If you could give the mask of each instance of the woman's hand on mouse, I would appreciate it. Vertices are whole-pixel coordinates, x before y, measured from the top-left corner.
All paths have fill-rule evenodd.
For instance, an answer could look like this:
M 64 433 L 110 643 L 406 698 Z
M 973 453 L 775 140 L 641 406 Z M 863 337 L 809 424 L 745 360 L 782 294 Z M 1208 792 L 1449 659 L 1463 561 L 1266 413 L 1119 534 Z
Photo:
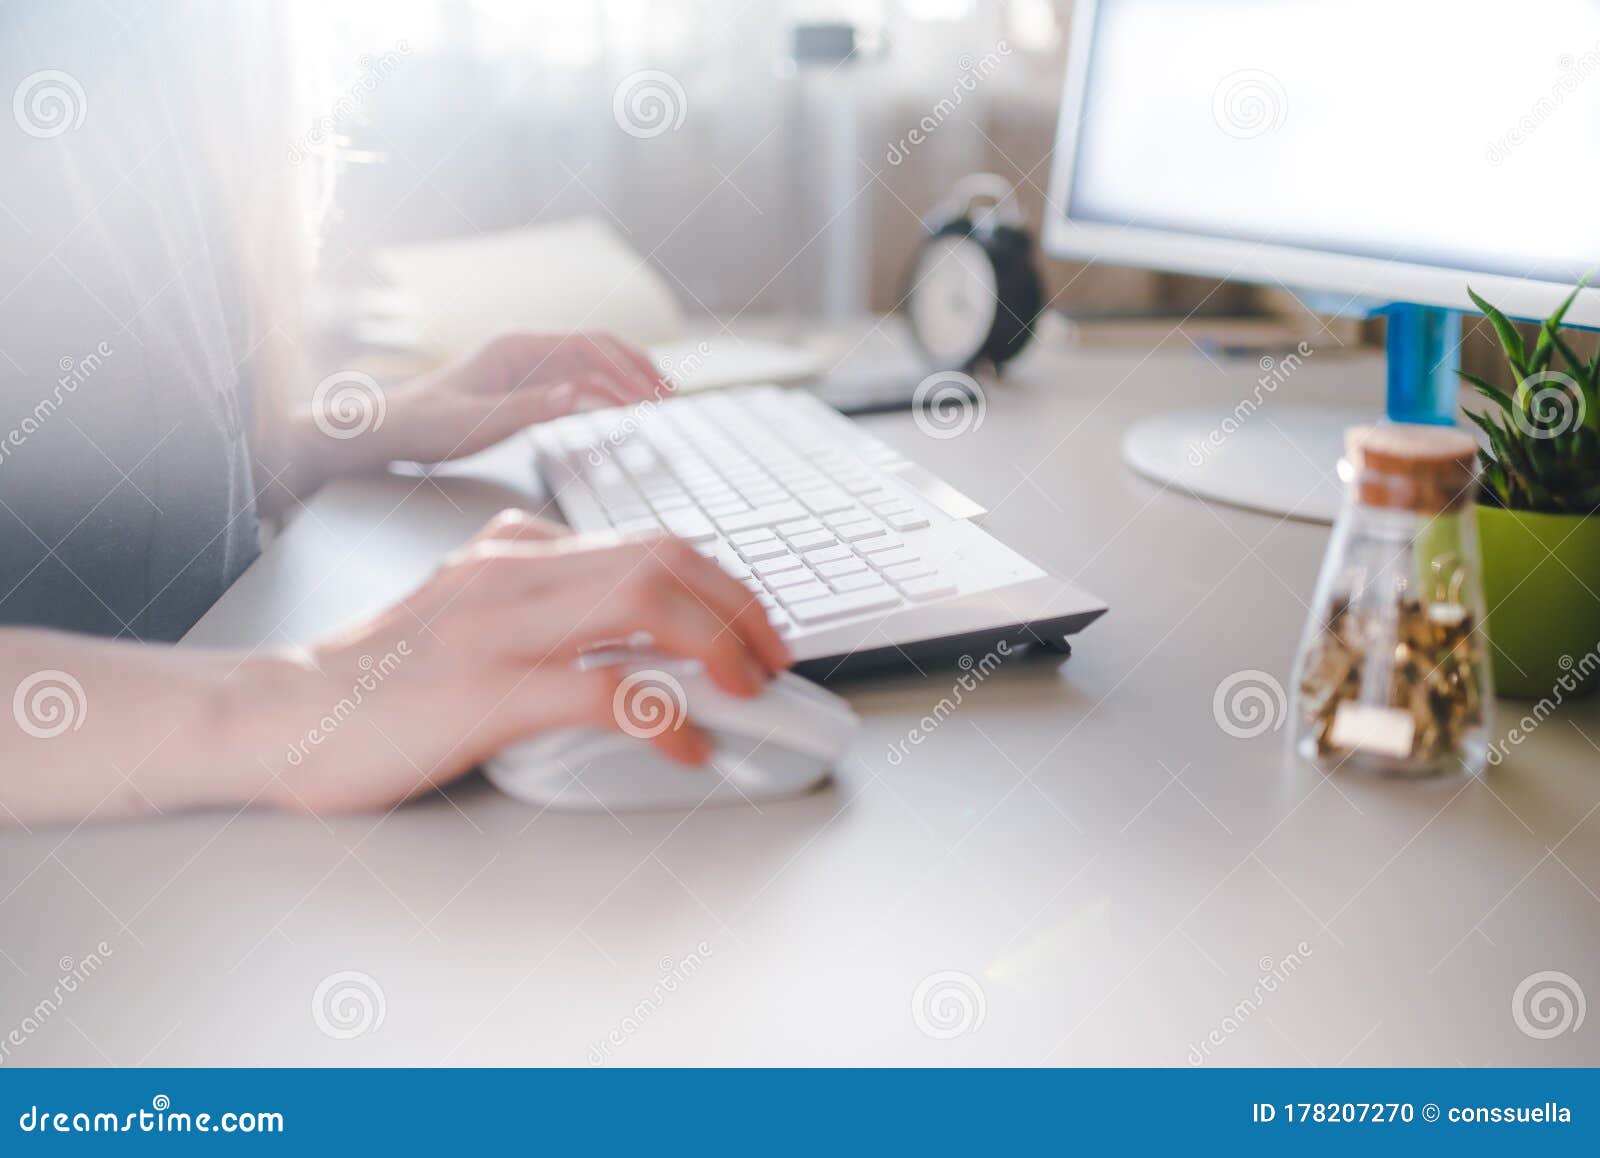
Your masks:
M 665 398 L 671 390 L 643 351 L 604 333 L 539 334 L 513 333 L 496 338 L 466 358 L 383 393 L 381 404 L 362 398 L 361 427 L 352 434 L 350 424 L 306 408 L 294 418 L 296 447 L 313 463 L 308 476 L 320 478 L 373 469 L 395 459 L 432 463 L 475 453 L 527 427 L 587 407 L 626 405 Z M 335 390 L 322 403 L 331 406 L 340 396 Z
M 263 661 L 261 678 L 292 688 L 294 726 L 262 762 L 277 772 L 273 796 L 281 804 L 318 811 L 388 805 L 448 782 L 511 743 L 553 728 L 584 726 L 627 731 L 683 763 L 704 763 L 711 753 L 708 738 L 684 718 L 683 705 L 654 697 L 653 704 L 674 714 L 668 727 L 657 717 L 630 719 L 636 707 L 618 667 L 574 662 L 598 648 L 648 636 L 655 651 L 700 661 L 715 684 L 734 695 L 754 696 L 792 657 L 749 590 L 680 539 L 576 535 L 518 512 L 506 512 L 448 560 L 416 592 L 352 632 L 319 645 L 301 660 Z

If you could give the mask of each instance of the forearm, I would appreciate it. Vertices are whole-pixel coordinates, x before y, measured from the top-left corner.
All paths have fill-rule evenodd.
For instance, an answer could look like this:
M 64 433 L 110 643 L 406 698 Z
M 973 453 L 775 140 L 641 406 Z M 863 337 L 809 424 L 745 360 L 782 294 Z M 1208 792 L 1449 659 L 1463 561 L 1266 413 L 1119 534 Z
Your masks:
M 254 656 L 105 641 L 63 633 L 30 629 L 0 629 L 0 692 L 12 700 L 12 719 L 0 718 L 0 825 L 21 825 L 136 816 L 196 807 L 236 806 L 276 800 L 283 747 L 314 694 L 315 677 L 284 655 Z
M 381 422 L 375 428 L 370 421 L 342 427 L 329 418 L 319 422 L 309 407 L 302 407 L 281 418 L 269 428 L 258 429 L 255 472 L 260 506 L 271 514 L 305 500 L 331 478 L 381 471 L 390 461 L 406 457 L 404 443 L 406 432 L 395 429 L 400 423 Z

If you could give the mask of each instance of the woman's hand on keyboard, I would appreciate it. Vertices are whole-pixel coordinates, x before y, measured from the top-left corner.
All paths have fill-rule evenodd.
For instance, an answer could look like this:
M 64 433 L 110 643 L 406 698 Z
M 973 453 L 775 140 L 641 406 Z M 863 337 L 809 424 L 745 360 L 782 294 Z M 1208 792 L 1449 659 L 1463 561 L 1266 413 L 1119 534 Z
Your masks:
M 488 525 L 411 596 L 350 633 L 318 646 L 301 672 L 295 733 L 319 738 L 294 746 L 262 744 L 267 761 L 281 765 L 274 797 L 282 804 L 316 810 L 385 806 L 449 781 L 513 742 L 550 729 L 575 726 L 623 729 L 629 722 L 617 695 L 624 672 L 611 665 L 574 666 L 584 653 L 648 636 L 653 650 L 701 661 L 717 685 L 734 695 L 753 696 L 793 657 L 747 589 L 679 539 L 582 536 L 518 512 L 507 512 Z M 663 753 L 685 763 L 705 763 L 711 743 L 678 712 L 678 721 L 649 740 Z
M 383 393 L 381 408 L 371 399 L 357 398 L 363 420 L 359 430 L 351 432 L 346 422 L 333 421 L 330 437 L 330 420 L 307 409 L 293 417 L 289 452 L 299 492 L 326 478 L 373 470 L 395 460 L 437 462 L 475 453 L 527 427 L 586 407 L 626 405 L 665 398 L 671 391 L 643 351 L 604 333 L 541 334 L 515 333 L 496 338 L 469 357 Z

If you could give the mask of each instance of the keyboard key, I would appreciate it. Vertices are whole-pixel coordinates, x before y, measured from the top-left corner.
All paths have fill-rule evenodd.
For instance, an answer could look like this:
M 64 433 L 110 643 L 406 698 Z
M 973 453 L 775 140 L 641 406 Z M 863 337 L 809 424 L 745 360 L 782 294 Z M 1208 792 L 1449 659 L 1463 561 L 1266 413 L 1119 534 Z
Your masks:
M 766 527 L 753 530 L 745 531 L 729 536 L 729 541 L 736 547 L 765 540 L 774 538 L 774 532 Z
M 761 527 L 768 527 L 804 516 L 806 512 L 797 502 L 787 502 L 756 508 L 746 512 L 717 517 L 716 522 L 725 535 Z
M 864 508 L 854 505 L 843 510 L 826 515 L 822 521 L 829 526 L 833 527 L 871 520 L 871 516 Z
M 886 588 L 881 590 L 868 590 L 836 594 L 791 606 L 787 609 L 798 624 L 805 626 L 858 614 L 895 607 L 901 600 L 897 594 Z
M 898 584 L 901 591 L 909 598 L 920 601 L 946 597 L 956 594 L 957 589 L 955 584 L 939 576 L 935 575 L 905 580 Z
M 827 580 L 830 586 L 837 592 L 843 592 L 870 589 L 886 588 L 887 584 L 876 574 L 870 571 L 863 571 L 857 573 L 845 575 Z
M 909 502 L 900 498 L 895 498 L 890 500 L 883 501 L 873 504 L 873 510 L 881 516 L 887 517 L 891 515 L 914 512 L 916 508 Z
M 851 544 L 857 552 L 870 557 L 882 552 L 902 547 L 903 541 L 897 536 L 886 532 L 877 536 L 857 541 Z
M 751 563 L 789 553 L 788 550 L 782 542 L 774 538 L 735 548 L 742 558 Z
M 816 572 L 824 578 L 829 579 L 867 570 L 867 564 L 853 556 L 848 558 L 820 564 L 816 568 Z
M 923 514 L 913 512 L 909 513 L 888 515 L 887 521 L 891 527 L 898 531 L 906 531 L 920 529 L 929 526 L 929 521 Z
M 786 537 L 819 531 L 823 529 L 822 525 L 817 519 L 808 517 L 803 519 L 781 524 L 776 527 L 777 533 Z
M 813 512 L 821 514 L 842 510 L 855 505 L 845 492 L 836 488 L 831 487 L 821 490 L 804 492 L 797 497 Z
M 819 581 L 806 584 L 796 585 L 784 588 L 776 593 L 781 604 L 793 614 L 796 606 L 818 599 L 829 597 L 833 594 L 829 587 Z
M 752 569 L 756 575 L 767 576 L 799 568 L 804 570 L 804 565 L 801 559 L 793 554 L 786 553 L 756 563 Z
M 769 590 L 776 592 L 788 587 L 814 582 L 814 577 L 810 571 L 803 568 L 783 571 L 762 577 L 762 581 Z
M 834 535 L 826 531 L 818 531 L 789 536 L 788 540 L 792 549 L 802 552 L 813 549 L 833 545 L 835 541 Z
M 839 539 L 852 543 L 872 539 L 883 533 L 884 529 L 882 525 L 874 521 L 854 524 L 832 529 Z
M 615 529 L 621 534 L 639 534 L 662 531 L 663 527 L 661 521 L 653 517 L 640 517 L 615 522 Z
M 899 564 L 885 568 L 882 573 L 889 578 L 898 582 L 934 574 L 934 569 L 930 564 L 920 561 Z
M 901 564 L 917 561 L 920 557 L 917 553 L 907 548 L 901 547 L 874 553 L 868 556 L 868 561 L 875 567 L 880 569 Z
M 716 538 L 718 534 L 712 523 L 704 516 L 696 512 L 669 512 L 662 517 L 661 522 L 670 533 L 691 542 L 701 542 Z
M 803 553 L 807 563 L 814 566 L 842 559 L 855 557 L 849 546 L 842 544 L 835 544 L 827 547 L 812 549 Z

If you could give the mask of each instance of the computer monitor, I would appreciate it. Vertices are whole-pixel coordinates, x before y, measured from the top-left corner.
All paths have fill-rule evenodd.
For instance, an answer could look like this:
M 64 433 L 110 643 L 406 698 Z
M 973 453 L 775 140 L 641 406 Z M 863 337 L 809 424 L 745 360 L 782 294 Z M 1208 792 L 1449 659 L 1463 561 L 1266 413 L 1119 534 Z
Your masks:
M 1541 0 L 1536 10 L 1512 11 L 1490 0 L 1077 0 L 1043 242 L 1051 255 L 1224 277 L 1335 295 L 1335 304 L 1392 306 L 1390 417 L 1416 421 L 1452 421 L 1460 311 L 1472 309 L 1468 285 L 1515 317 L 1544 317 L 1600 259 L 1600 219 L 1593 193 L 1600 183 L 1600 9 L 1595 0 Z M 1174 423 L 1144 426 L 1126 444 L 1135 467 L 1200 493 L 1279 510 L 1288 491 L 1281 478 L 1265 479 L 1262 462 L 1285 468 L 1302 454 L 1331 465 L 1338 442 L 1325 414 L 1299 426 L 1285 414 L 1290 434 L 1318 444 L 1290 454 L 1266 444 L 1282 435 L 1262 428 L 1199 465 Z M 1600 325 L 1600 288 L 1581 292 L 1567 317 L 1576 324 Z M 1299 514 L 1330 514 L 1326 491 Z

